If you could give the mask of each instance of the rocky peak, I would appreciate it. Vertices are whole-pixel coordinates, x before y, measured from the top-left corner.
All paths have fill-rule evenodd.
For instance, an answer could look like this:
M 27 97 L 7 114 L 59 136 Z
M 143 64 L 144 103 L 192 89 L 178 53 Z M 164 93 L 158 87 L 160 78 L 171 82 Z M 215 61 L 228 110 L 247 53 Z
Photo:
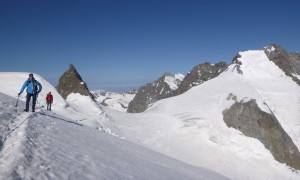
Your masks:
M 174 75 L 170 73 L 166 73 L 157 80 L 152 83 L 149 83 L 141 87 L 138 91 L 134 98 L 129 104 L 127 112 L 134 113 L 142 112 L 146 110 L 150 105 L 159 100 L 162 99 L 172 96 L 174 92 L 175 91 L 182 80 L 183 79 L 183 75 Z
M 92 97 L 91 93 L 90 93 L 86 84 L 82 79 L 73 64 L 70 64 L 69 69 L 60 77 L 58 86 L 57 87 L 58 92 L 59 92 L 64 99 L 66 99 L 69 94 L 74 93 L 79 93 L 82 95 L 88 96 Z
M 300 85 L 300 78 L 299 80 L 300 72 L 300 54 L 298 53 L 290 53 L 285 50 L 280 46 L 275 44 L 271 44 L 273 45 L 268 46 L 263 49 L 268 58 L 275 63 L 278 67 L 284 71 L 286 75 L 290 77 L 299 85 Z
M 216 77 L 220 74 L 225 70 L 226 70 L 228 66 L 225 62 L 221 62 L 217 64 L 213 64 L 206 62 L 206 63 L 195 66 L 185 77 L 181 74 L 174 75 L 169 73 L 165 73 L 164 75 L 154 82 L 145 85 L 140 88 L 134 98 L 130 103 L 127 112 L 133 112 L 133 113 L 145 111 L 151 104 L 161 99 L 162 99 L 178 95 L 184 93 L 192 87 L 203 83 L 204 82 Z
M 300 62 L 300 53 L 292 52 L 290 53 L 289 54 L 289 58 L 292 63 L 293 61 L 293 66 L 294 64 L 293 68 L 294 72 L 293 73 L 300 76 L 300 64 L 299 66 Z
M 285 50 L 279 45 L 276 44 L 272 44 L 264 48 L 263 49 L 270 60 L 278 59 L 282 58 L 286 58 L 286 60 L 289 56 L 288 52 Z
M 200 64 L 195 66 L 185 77 L 181 83 L 178 88 L 175 92 L 174 95 L 178 95 L 183 93 L 185 92 L 194 86 L 196 86 L 201 84 L 206 81 L 207 81 L 216 77 L 220 74 L 227 69 L 228 65 L 224 62 L 216 63 L 218 64 L 213 64 L 206 62 L 204 64 Z

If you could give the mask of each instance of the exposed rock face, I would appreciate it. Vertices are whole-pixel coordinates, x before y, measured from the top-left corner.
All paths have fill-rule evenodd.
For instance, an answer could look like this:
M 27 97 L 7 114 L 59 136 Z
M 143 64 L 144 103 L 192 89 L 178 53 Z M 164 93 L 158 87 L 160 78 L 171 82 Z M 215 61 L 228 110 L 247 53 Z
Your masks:
M 161 99 L 163 99 L 169 97 L 173 95 L 175 88 L 176 90 L 178 86 L 181 82 L 183 77 L 184 76 L 177 78 L 173 75 L 169 73 L 165 73 L 164 75 L 154 82 L 153 83 L 149 83 L 141 87 L 138 91 L 134 98 L 129 104 L 127 111 L 127 112 L 132 113 L 136 113 L 145 111 L 151 104 Z M 173 83 L 170 83 L 169 79 L 173 79 Z
M 59 92 L 64 99 L 66 99 L 69 94 L 74 93 L 80 93 L 81 95 L 90 96 L 92 99 L 93 97 L 89 91 L 87 86 L 85 82 L 84 82 L 79 74 L 75 68 L 73 64 L 70 64 L 69 69 L 60 77 L 58 86 L 57 87 L 58 92 Z
M 298 149 L 289 136 L 284 130 L 274 115 L 261 111 L 254 99 L 247 102 L 237 102 L 228 109 L 223 111 L 223 118 L 228 127 L 232 127 L 242 132 L 244 135 L 255 138 L 259 140 L 264 144 L 265 148 L 269 150 L 277 161 L 284 163 L 295 169 L 300 170 L 300 154 Z
M 286 75 L 290 77 L 299 85 L 300 85 L 300 79 L 299 79 L 293 75 L 300 75 L 300 54 L 298 53 L 289 53 L 279 46 L 280 45 L 273 44 L 269 46 L 264 48 L 264 50 L 268 58 L 275 63 L 278 67 L 284 71 Z
M 225 62 L 221 62 L 217 64 L 212 64 L 207 62 L 203 64 L 200 64 L 194 67 L 191 72 L 188 73 L 183 80 L 176 91 L 175 91 L 174 95 L 178 95 L 183 93 L 185 92 L 194 86 L 200 85 L 201 84 L 206 81 L 207 81 L 216 77 L 225 70 L 226 70 L 228 66 Z
M 242 62 L 237 59 L 242 57 L 241 56 L 240 54 L 237 54 L 232 61 L 232 64 L 235 64 L 235 66 L 233 70 L 233 71 L 236 70 L 237 70 L 238 74 L 241 74 L 242 76 L 243 73 L 241 69 L 240 68 L 241 64 L 242 66 Z
M 217 64 L 212 64 L 207 62 L 196 66 L 182 79 L 184 80 L 179 80 L 175 83 L 178 88 L 171 87 L 170 84 L 166 83 L 166 77 L 175 77 L 168 73 L 167 73 L 159 79 L 153 83 L 146 84 L 140 88 L 134 99 L 130 103 L 127 112 L 136 113 L 145 111 L 149 106 L 151 104 L 161 99 L 167 98 L 181 94 L 185 92 L 194 86 L 202 84 L 204 82 L 216 77 L 220 74 L 227 69 L 228 65 L 224 62 L 221 62 Z

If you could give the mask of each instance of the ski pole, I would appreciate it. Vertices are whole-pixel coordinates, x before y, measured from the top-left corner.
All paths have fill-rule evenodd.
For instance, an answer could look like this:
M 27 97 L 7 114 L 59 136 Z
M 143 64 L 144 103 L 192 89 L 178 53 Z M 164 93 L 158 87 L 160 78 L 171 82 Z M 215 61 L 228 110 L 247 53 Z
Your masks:
M 19 97 L 21 95 L 18 95 L 17 101 L 15 107 L 19 106 L 18 105 L 18 103 Z

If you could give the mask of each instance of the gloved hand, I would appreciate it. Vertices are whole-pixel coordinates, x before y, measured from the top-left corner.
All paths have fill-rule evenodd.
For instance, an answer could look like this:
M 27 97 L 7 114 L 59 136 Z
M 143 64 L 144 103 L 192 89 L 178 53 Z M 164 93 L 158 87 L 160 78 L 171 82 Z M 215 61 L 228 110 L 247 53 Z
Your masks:
M 22 95 L 20 94 L 22 93 L 18 93 L 18 96 Z

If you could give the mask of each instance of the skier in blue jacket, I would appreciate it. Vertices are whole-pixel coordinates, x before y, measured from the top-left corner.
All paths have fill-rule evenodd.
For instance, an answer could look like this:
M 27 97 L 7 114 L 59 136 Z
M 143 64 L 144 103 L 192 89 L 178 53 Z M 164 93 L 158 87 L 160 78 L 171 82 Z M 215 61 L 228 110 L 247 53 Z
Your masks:
M 25 81 L 19 93 L 18 94 L 19 97 L 21 93 L 22 94 L 25 88 L 26 87 L 27 87 L 26 104 L 26 109 L 23 110 L 27 112 L 29 111 L 29 105 L 31 97 L 33 97 L 32 108 L 32 112 L 35 112 L 35 106 L 38 94 L 39 93 L 40 93 L 42 89 L 42 85 L 34 78 L 32 73 L 30 73 L 29 76 L 28 80 Z

